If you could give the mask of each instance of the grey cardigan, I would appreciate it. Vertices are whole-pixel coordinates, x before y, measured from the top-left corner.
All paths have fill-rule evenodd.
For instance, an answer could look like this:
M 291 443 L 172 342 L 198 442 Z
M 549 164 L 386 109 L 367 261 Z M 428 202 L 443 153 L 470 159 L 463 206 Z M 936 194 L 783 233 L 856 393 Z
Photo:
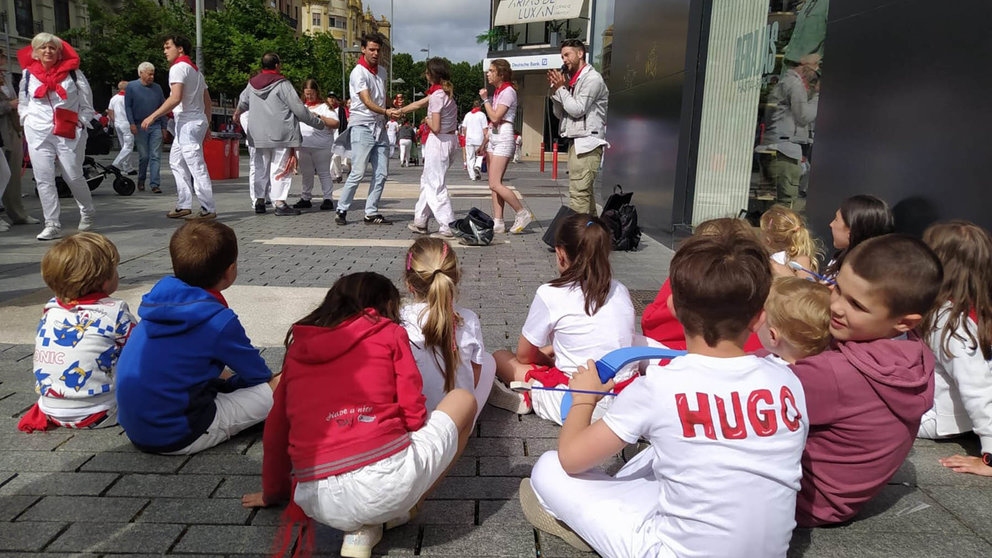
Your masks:
M 575 138 L 593 136 L 605 140 L 605 125 L 607 112 L 609 91 L 600 73 L 588 64 L 582 71 L 573 89 L 569 91 L 567 85 L 561 87 L 551 95 L 553 110 L 556 117 L 560 119 L 559 132 L 562 137 Z
M 249 84 L 239 97 L 238 111 L 249 111 L 247 135 L 249 145 L 256 148 L 278 148 L 301 147 L 302 137 L 299 125 L 300 121 L 317 129 L 324 129 L 324 122 L 304 105 L 289 80 L 281 79 L 258 89 Z

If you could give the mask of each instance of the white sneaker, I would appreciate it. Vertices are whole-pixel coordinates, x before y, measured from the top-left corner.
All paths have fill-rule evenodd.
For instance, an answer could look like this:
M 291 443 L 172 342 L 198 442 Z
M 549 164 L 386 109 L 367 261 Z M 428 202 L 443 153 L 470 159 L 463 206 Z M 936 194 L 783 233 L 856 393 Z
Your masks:
M 510 230 L 511 233 L 516 234 L 523 232 L 527 225 L 533 221 L 533 214 L 528 210 L 525 209 L 516 215 L 513 225 Z
M 88 215 L 82 215 L 78 227 L 78 231 L 87 231 L 93 228 L 93 217 Z
M 43 230 L 36 238 L 43 241 L 56 239 L 62 237 L 61 227 L 53 225 L 46 225 Z
M 6 232 L 9 230 L 11 225 L 6 221 L 2 219 L 0 219 L 0 232 Z
M 506 232 L 505 223 L 497 223 L 495 224 L 494 225 L 494 230 L 493 228 L 494 233 L 499 234 L 504 233 Z
M 383 532 L 383 524 L 377 524 L 375 525 L 364 525 L 360 529 L 345 534 L 340 553 L 342 557 L 353 558 L 371 558 L 373 547 L 381 541 Z
M 430 233 L 430 237 L 435 238 L 449 240 L 454 238 L 453 233 L 449 230 L 440 230 L 436 232 L 431 234 Z
M 490 405 L 513 412 L 517 414 L 529 414 L 532 410 L 531 406 L 527 404 L 523 395 L 512 390 L 499 379 L 495 379 L 494 384 L 487 401 Z

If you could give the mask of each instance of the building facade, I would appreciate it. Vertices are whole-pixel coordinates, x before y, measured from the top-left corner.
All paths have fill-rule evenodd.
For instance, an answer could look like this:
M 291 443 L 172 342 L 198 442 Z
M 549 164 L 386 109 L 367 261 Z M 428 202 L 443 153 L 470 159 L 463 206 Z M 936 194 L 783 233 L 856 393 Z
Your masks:
M 30 44 L 31 38 L 37 33 L 46 32 L 58 35 L 72 28 L 84 28 L 89 26 L 89 14 L 86 0 L 8 0 L 4 3 L 3 22 L 5 35 L 4 44 L 0 44 L 7 52 L 11 71 L 19 74 L 20 70 L 15 53 L 21 48 Z
M 388 69 L 391 64 L 391 22 L 382 14 L 377 19 L 371 10 L 364 7 L 362 0 L 303 0 L 299 31 L 309 34 L 330 33 L 339 43 L 343 50 L 359 46 L 361 36 L 370 32 L 380 32 L 386 39 L 380 64 Z M 348 63 L 353 63 L 356 56 L 352 55 Z

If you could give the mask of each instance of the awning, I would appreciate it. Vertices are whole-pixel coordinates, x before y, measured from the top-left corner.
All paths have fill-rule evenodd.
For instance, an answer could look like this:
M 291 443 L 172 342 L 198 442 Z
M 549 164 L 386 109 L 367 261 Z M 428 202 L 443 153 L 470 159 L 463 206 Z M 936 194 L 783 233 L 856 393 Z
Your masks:
M 554 20 L 566 20 L 580 17 L 586 0 L 503 0 L 497 10 L 494 25 L 507 25 L 522 24 Z

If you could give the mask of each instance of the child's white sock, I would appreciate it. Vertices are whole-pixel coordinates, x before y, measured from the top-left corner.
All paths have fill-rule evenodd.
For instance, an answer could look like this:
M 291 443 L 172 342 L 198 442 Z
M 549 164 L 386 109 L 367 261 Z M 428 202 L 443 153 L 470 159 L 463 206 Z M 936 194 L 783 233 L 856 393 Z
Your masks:
M 494 225 L 497 227 L 505 227 L 505 224 L 504 219 L 494 219 Z

